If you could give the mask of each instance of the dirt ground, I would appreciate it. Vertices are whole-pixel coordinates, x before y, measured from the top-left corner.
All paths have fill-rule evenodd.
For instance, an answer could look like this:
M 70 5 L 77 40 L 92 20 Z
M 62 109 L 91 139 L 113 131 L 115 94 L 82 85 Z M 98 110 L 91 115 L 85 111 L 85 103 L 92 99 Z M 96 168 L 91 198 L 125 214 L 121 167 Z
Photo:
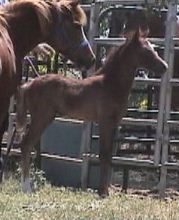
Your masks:
M 128 194 L 137 195 L 142 197 L 147 196 L 151 196 L 157 198 L 159 197 L 159 193 L 158 189 L 159 185 L 159 174 L 160 173 L 155 170 L 151 171 L 152 170 L 146 170 L 141 168 L 140 170 L 130 170 L 129 173 L 128 187 L 127 192 Z M 167 186 L 165 194 L 165 199 L 179 199 L 179 173 L 175 172 L 171 172 L 167 174 Z M 120 191 L 122 190 L 123 176 L 123 172 L 121 171 L 115 171 L 113 175 L 111 189 L 113 191 Z

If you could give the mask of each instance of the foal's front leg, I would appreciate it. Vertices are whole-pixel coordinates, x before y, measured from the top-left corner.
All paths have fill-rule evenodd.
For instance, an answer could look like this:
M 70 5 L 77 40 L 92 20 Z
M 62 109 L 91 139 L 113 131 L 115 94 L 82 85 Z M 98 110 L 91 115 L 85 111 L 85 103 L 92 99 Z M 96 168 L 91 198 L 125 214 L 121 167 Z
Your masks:
M 116 126 L 116 122 L 106 121 L 105 122 L 101 122 L 99 125 L 100 133 L 100 177 L 99 194 L 101 197 L 105 197 L 108 196 L 108 188 L 110 179 L 111 169 L 112 150 L 113 146 L 113 142 Z
M 22 191 L 24 192 L 28 192 L 31 193 L 32 191 L 30 179 L 29 173 L 30 165 L 30 159 L 31 147 L 32 149 L 31 145 L 27 145 L 26 146 L 26 141 L 25 139 L 22 143 L 21 148 L 21 165 L 22 169 L 21 178 Z M 28 140 L 27 139 L 27 144 L 28 144 Z
M 36 109 L 37 109 L 31 117 L 31 123 L 28 132 L 25 136 L 23 141 L 22 142 L 21 146 L 22 158 L 22 174 L 21 178 L 22 190 L 25 192 L 31 192 L 32 190 L 31 186 L 29 173 L 30 169 L 30 156 L 33 146 L 35 146 L 38 141 L 39 141 L 40 137 L 45 129 L 52 121 L 55 115 L 55 114 L 52 108 L 43 108 L 42 106 L 42 109 L 46 109 L 46 110 L 45 114 L 42 115 L 40 110 L 39 112 L 37 107 Z

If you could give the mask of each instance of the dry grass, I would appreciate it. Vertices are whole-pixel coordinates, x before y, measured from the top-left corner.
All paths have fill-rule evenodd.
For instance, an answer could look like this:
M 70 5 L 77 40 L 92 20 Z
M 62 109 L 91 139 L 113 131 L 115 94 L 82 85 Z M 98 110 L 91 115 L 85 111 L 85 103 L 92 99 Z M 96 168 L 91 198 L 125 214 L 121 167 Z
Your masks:
M 91 191 L 85 192 L 62 187 L 53 187 L 47 184 L 34 193 L 32 194 L 25 194 L 21 192 L 19 182 L 11 178 L 5 181 L 5 183 L 0 186 L 0 219 L 6 220 L 15 219 L 21 220 L 22 219 L 44 219 L 42 220 L 51 219 L 49 220 L 58 219 L 112 219 L 149 220 L 157 219 L 166 220 L 170 220 L 179 219 L 179 202 L 175 199 L 161 200 L 148 196 L 125 195 L 113 190 L 108 198 L 104 199 L 100 199 L 96 193 Z

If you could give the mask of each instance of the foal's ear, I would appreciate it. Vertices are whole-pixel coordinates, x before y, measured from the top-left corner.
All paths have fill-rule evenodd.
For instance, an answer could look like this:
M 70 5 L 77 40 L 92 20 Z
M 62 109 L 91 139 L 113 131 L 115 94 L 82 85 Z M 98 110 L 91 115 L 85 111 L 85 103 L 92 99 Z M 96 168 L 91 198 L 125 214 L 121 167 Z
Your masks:
M 138 29 L 134 34 L 132 39 L 132 43 L 137 44 L 140 42 L 140 30 Z

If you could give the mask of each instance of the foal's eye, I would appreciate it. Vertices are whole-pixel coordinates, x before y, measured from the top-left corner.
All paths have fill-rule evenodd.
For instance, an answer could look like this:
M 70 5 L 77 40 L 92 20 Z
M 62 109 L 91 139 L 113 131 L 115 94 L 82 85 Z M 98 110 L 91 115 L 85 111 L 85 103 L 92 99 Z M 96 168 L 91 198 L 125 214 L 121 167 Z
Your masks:
M 145 55 L 145 56 L 150 57 L 153 52 L 149 49 L 145 47 L 143 51 Z

